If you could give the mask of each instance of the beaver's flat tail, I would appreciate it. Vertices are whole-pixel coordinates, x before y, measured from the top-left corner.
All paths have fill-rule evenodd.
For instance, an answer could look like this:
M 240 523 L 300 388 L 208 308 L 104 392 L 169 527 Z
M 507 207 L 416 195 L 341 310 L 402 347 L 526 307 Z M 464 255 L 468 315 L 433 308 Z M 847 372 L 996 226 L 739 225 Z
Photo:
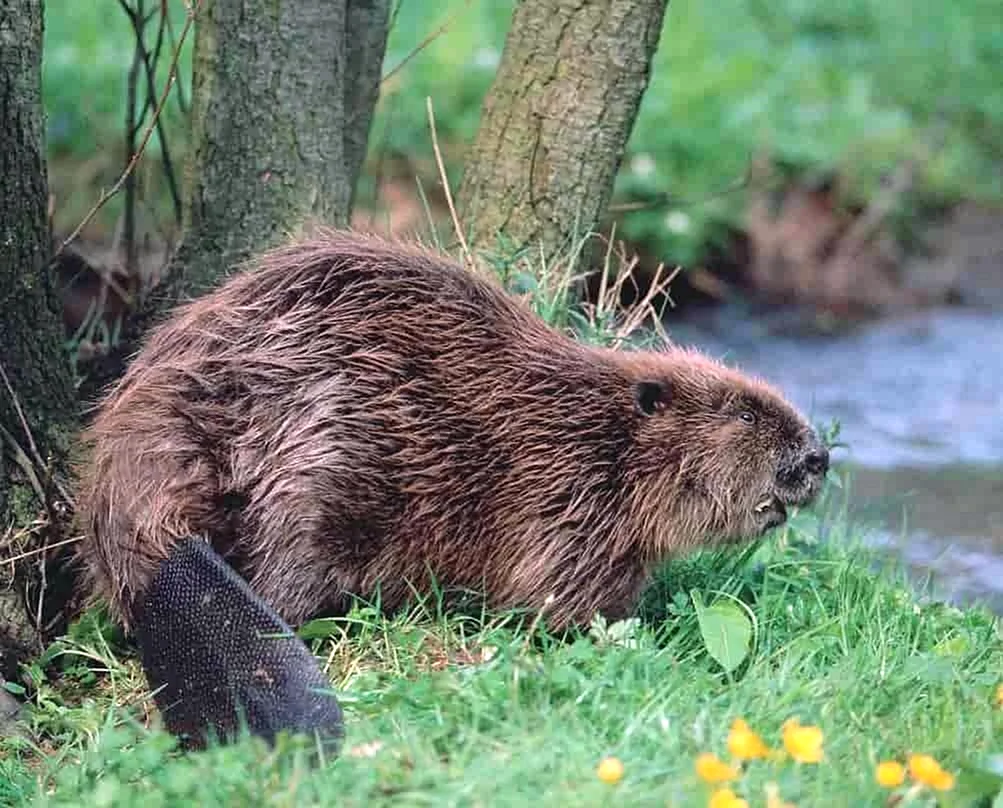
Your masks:
M 176 546 L 136 605 L 136 631 L 143 667 L 166 726 L 187 748 L 203 748 L 208 742 L 232 740 L 243 728 L 272 742 L 280 731 L 311 734 L 326 746 L 339 746 L 343 735 L 343 713 L 328 680 L 307 648 L 289 627 L 205 541 L 191 537 Z

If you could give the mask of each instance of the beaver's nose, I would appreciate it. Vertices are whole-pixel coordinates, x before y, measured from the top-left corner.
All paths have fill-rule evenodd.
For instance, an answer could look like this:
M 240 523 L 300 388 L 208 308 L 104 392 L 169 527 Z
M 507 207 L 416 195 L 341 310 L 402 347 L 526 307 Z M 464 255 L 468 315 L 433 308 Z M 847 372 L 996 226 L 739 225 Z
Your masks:
M 817 475 L 823 475 L 828 471 L 829 465 L 829 452 L 824 446 L 809 452 L 805 459 L 805 466 L 810 473 Z

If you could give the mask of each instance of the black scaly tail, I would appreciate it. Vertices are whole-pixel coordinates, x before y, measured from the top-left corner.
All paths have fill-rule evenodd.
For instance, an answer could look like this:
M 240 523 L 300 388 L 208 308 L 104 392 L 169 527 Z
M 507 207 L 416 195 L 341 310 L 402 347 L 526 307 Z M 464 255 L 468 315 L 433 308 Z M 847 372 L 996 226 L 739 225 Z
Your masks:
M 242 728 L 271 742 L 280 731 L 308 733 L 337 749 L 343 737 L 343 714 L 329 682 L 309 650 L 290 628 L 205 541 L 191 537 L 177 545 L 138 604 L 136 630 L 143 667 L 166 726 L 188 748 L 202 748 L 214 738 L 223 741 L 233 739 Z

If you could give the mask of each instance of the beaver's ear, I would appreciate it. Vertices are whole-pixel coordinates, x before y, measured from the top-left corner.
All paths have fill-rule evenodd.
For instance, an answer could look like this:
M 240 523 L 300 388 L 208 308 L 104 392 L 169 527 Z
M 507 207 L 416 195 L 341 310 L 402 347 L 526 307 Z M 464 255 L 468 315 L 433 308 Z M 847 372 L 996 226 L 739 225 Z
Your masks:
M 672 397 L 671 383 L 663 380 L 643 380 L 636 383 L 633 390 L 634 404 L 637 411 L 644 415 L 649 416 L 663 412 L 668 408 Z

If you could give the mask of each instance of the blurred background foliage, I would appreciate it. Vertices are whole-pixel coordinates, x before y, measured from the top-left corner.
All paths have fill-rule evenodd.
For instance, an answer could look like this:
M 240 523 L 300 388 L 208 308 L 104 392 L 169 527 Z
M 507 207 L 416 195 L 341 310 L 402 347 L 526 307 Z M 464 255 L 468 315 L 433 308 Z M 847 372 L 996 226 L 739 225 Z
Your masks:
M 902 159 L 917 158 L 921 169 L 913 193 L 917 205 L 945 206 L 962 199 L 990 203 L 1003 201 L 1003 80 L 1003 18 L 998 0 L 963 0 L 949 5 L 897 0 L 719 0 L 714 3 L 672 0 L 653 73 L 617 184 L 617 203 L 636 203 L 618 218 L 619 235 L 682 264 L 698 261 L 729 228 L 740 227 L 750 185 L 742 181 L 755 154 L 764 151 L 785 174 L 801 178 L 836 177 L 844 199 L 861 206 Z M 433 100 L 439 137 L 454 181 L 462 168 L 462 148 L 475 134 L 483 98 L 500 58 L 513 0 L 474 0 L 441 6 L 402 0 L 396 9 L 385 64 L 388 73 L 372 134 L 370 167 L 360 186 L 360 205 L 373 197 L 376 174 L 393 161 L 404 183 L 434 176 L 425 97 Z M 113 0 L 47 0 L 43 77 L 57 231 L 70 229 L 122 169 L 127 73 L 133 58 L 133 34 L 127 17 Z M 155 135 L 140 175 L 149 214 L 167 228 L 171 209 L 158 172 L 159 144 Z M 182 102 L 173 96 L 163 116 L 172 158 L 180 167 L 188 141 Z M 114 226 L 121 200 L 112 200 L 87 235 L 95 239 Z M 181 100 L 190 98 L 190 39 L 181 57 Z M 185 19 L 182 2 L 168 2 L 175 37 Z M 160 53 L 158 81 L 162 83 L 171 54 L 170 37 Z M 449 26 L 417 54 L 408 55 L 446 22 Z M 156 34 L 156 22 L 148 26 L 148 47 Z

